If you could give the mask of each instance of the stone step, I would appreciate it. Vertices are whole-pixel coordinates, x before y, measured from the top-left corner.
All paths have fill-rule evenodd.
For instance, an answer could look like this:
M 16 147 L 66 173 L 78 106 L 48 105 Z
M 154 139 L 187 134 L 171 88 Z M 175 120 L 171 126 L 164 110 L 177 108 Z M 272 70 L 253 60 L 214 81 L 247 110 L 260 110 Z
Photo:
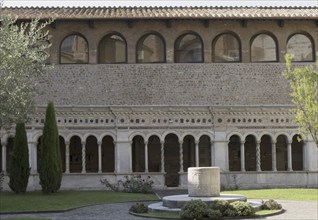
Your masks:
M 149 205 L 148 207 L 148 211 L 151 212 L 180 212 L 181 210 L 181 208 L 171 208 L 163 206 L 163 202 L 157 202 L 159 203 L 154 203 Z M 261 210 L 261 203 L 255 202 L 247 201 L 256 211 Z
M 191 197 L 187 194 L 183 194 L 185 195 L 176 195 L 163 197 L 162 202 L 163 200 L 163 205 L 164 207 L 175 208 L 181 208 L 188 202 L 192 200 L 201 200 L 208 204 L 216 200 L 225 200 L 230 202 L 239 201 L 245 201 L 247 200 L 245 196 L 236 194 L 220 194 L 220 196 L 210 197 Z

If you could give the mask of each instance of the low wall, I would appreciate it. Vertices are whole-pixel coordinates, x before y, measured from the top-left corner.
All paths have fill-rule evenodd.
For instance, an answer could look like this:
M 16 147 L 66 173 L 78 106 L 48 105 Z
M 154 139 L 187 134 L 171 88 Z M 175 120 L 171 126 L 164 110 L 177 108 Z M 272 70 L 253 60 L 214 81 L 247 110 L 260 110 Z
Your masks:
M 311 188 L 318 188 L 318 172 L 293 171 L 293 172 L 282 171 L 278 172 L 266 172 L 225 172 L 221 173 L 221 190 L 230 189 L 246 189 L 269 188 L 290 188 L 294 187 Z M 110 173 L 106 174 L 104 173 L 100 174 L 92 173 L 87 174 L 63 174 L 61 190 L 96 190 L 105 189 L 105 185 L 101 184 L 100 180 L 106 178 L 109 182 L 114 183 L 119 180 L 123 180 L 127 174 L 114 174 Z M 142 178 L 146 178 L 149 176 L 154 182 L 154 189 L 165 189 L 164 182 L 165 178 L 163 173 L 138 173 L 134 175 L 141 175 Z M 41 186 L 39 184 L 39 175 L 31 175 L 29 179 L 28 191 L 41 190 Z M 187 189 L 187 173 L 180 173 L 180 184 L 178 188 L 183 189 Z M 2 186 L 4 191 L 9 191 L 10 189 L 8 185 L 9 177 L 5 176 Z

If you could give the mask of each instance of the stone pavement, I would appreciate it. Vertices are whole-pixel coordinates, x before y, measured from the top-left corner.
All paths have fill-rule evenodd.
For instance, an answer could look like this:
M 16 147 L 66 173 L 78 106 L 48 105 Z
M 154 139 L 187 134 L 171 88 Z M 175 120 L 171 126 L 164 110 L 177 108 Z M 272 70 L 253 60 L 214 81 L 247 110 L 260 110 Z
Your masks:
M 55 213 L 43 213 L 21 214 L 1 214 L 0 219 L 8 218 L 25 217 L 40 217 L 49 218 L 53 220 L 118 220 L 153 220 L 153 218 L 143 218 L 130 215 L 128 211 L 131 205 L 136 202 L 128 202 L 126 203 L 109 204 L 90 206 L 82 208 L 75 209 L 70 211 Z M 278 202 L 282 204 L 286 212 L 282 214 L 265 218 L 264 219 L 296 220 L 318 220 L 318 201 L 294 201 L 278 200 Z M 180 190 L 161 190 L 156 192 L 160 197 L 162 196 L 178 194 L 184 194 L 188 191 Z M 152 202 L 146 202 L 146 204 L 150 204 Z

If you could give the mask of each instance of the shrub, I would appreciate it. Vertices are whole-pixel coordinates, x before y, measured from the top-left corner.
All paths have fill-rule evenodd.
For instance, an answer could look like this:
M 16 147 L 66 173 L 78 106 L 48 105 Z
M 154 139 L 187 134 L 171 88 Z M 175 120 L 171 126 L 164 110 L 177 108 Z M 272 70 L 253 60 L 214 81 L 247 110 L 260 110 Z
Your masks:
M 278 210 L 282 209 L 282 205 L 277 202 L 274 200 L 270 199 L 270 200 L 264 202 L 263 200 L 262 203 L 262 209 L 269 210 Z
M 0 172 L 0 191 L 2 191 L 3 187 L 4 176 L 3 172 Z
M 236 201 L 232 203 L 230 203 L 228 208 L 225 212 L 225 215 L 228 216 L 246 216 L 253 215 L 255 212 L 254 208 L 248 203 L 246 202 L 240 201 Z
M 41 145 L 39 165 L 39 172 L 40 184 L 42 188 L 42 192 L 46 194 L 56 192 L 60 188 L 62 179 L 62 163 L 60 151 L 58 130 L 56 120 L 55 112 L 53 103 L 50 101 L 46 110 L 46 117 L 43 130 L 43 135 L 41 141 Z
M 206 212 L 206 214 L 205 214 L 207 218 L 215 220 L 213 219 L 220 219 L 222 218 L 222 214 L 220 210 L 207 209 Z
M 153 182 L 149 176 L 145 179 L 144 179 L 139 175 L 138 175 L 130 177 L 128 176 L 123 177 L 126 179 L 117 181 L 115 184 L 111 184 L 107 179 L 103 179 L 99 181 L 112 191 L 119 192 L 141 193 L 152 193 L 153 191 Z
M 186 219 L 200 219 L 207 216 L 207 212 L 208 208 L 207 204 L 200 200 L 191 200 L 191 201 L 186 203 L 184 207 L 182 208 L 180 213 L 180 217 Z
M 225 200 L 216 200 L 212 201 L 209 205 L 209 209 L 210 208 L 214 210 L 219 210 L 222 214 L 223 216 L 224 214 L 224 212 L 228 209 L 229 205 L 229 202 Z
M 146 213 L 148 212 L 148 208 L 145 204 L 141 203 L 137 203 L 133 205 L 132 205 L 129 210 L 130 212 L 137 213 Z
M 9 176 L 10 180 L 9 181 L 9 188 L 16 193 L 25 193 L 27 188 L 30 171 L 29 162 L 29 156 L 27 138 L 26 132 L 25 125 L 24 123 L 17 123 L 16 127 L 16 131 L 14 141 L 11 159 L 10 163 Z

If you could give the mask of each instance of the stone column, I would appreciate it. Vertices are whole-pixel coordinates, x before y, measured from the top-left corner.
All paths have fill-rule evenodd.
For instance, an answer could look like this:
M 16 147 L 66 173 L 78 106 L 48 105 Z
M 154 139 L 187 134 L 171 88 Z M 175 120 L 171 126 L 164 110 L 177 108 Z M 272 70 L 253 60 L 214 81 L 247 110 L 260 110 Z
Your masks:
M 145 143 L 145 171 L 146 173 L 149 172 L 148 165 L 148 142 L 146 139 L 144 143 Z
M 261 166 L 260 151 L 260 145 L 261 141 L 259 140 L 257 140 L 256 145 L 256 169 L 258 172 L 261 171 Z
M 32 142 L 28 142 L 29 152 L 29 161 L 30 159 L 29 163 L 31 168 L 30 173 L 33 174 L 37 174 L 38 172 L 37 167 L 38 169 L 37 152 L 37 142 L 36 142 L 30 141 Z
M 307 155 L 307 148 L 306 144 L 307 146 L 307 142 L 308 141 L 304 140 L 302 148 L 303 156 L 303 169 L 304 171 L 308 171 L 307 160 L 308 160 Z
M 183 163 L 183 141 L 179 141 L 179 156 L 180 170 L 179 172 L 182 173 L 184 172 Z
M 70 151 L 69 147 L 70 143 L 69 141 L 65 141 L 65 172 L 66 174 L 70 173 Z
M 272 141 L 271 143 L 272 145 L 272 171 L 277 171 L 277 167 L 276 156 L 276 141 Z
M 241 163 L 241 171 L 243 172 L 247 171 L 245 169 L 245 145 L 244 147 L 245 141 L 241 141 L 240 149 Z
M 133 172 L 132 165 L 133 160 L 132 155 L 132 143 L 134 142 L 130 141 L 129 144 L 129 153 L 130 151 L 129 158 L 129 172 L 132 173 Z
M 102 173 L 102 141 L 98 141 L 98 173 Z
M 214 167 L 215 165 L 215 151 L 214 142 L 211 141 L 211 150 L 210 148 L 211 154 L 210 156 L 211 160 L 211 166 Z
M 1 142 L 2 147 L 1 151 L 2 149 L 2 169 L 3 173 L 6 173 L 6 147 L 7 143 L 5 142 Z
M 195 140 L 195 163 L 196 167 L 199 167 L 199 140 Z
M 292 141 L 290 140 L 288 140 L 287 152 L 288 156 L 288 166 L 287 170 L 289 171 L 293 171 L 292 168 L 292 150 L 291 145 Z
M 118 172 L 120 169 L 119 164 L 120 166 L 119 160 L 118 162 L 117 158 L 119 154 L 117 151 L 118 150 L 117 143 L 116 141 L 113 141 L 114 147 L 114 173 L 118 173 Z
M 165 166 L 164 161 L 164 143 L 166 142 L 162 141 L 160 142 L 161 144 L 161 172 L 164 173 L 165 171 L 164 164 Z
M 83 141 L 81 142 L 82 146 L 82 172 L 80 173 L 86 173 L 86 145 L 85 147 L 86 143 L 87 142 Z

